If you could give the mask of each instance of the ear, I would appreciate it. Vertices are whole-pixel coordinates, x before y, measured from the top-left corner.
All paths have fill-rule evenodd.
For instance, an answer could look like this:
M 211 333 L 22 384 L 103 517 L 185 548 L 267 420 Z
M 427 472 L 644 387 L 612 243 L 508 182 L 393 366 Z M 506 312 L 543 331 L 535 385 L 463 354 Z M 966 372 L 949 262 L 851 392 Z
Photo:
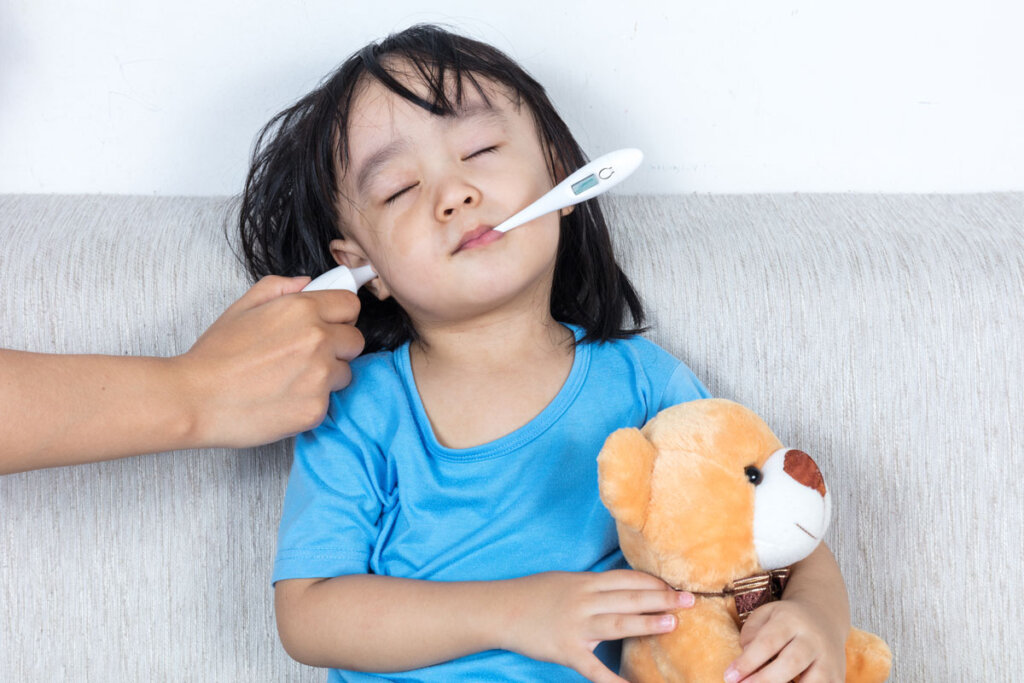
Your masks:
M 338 265 L 344 265 L 350 268 L 355 268 L 369 263 L 364 251 L 357 243 L 350 239 L 337 238 L 332 240 L 329 245 L 332 256 Z M 390 290 L 379 274 L 377 277 L 366 283 L 365 288 L 371 292 L 380 300 L 385 300 L 391 296 Z
M 556 185 L 566 179 L 570 175 L 566 172 L 565 167 L 561 160 L 556 155 L 552 153 L 551 158 L 554 169 L 554 184 Z M 573 212 L 575 208 L 575 204 L 559 210 L 559 216 L 563 217 L 567 216 Z
M 646 520 L 650 496 L 651 478 L 657 453 L 653 444 L 637 428 L 625 428 L 613 432 L 607 439 L 598 457 L 599 485 L 601 499 L 616 520 L 638 530 L 642 528 Z

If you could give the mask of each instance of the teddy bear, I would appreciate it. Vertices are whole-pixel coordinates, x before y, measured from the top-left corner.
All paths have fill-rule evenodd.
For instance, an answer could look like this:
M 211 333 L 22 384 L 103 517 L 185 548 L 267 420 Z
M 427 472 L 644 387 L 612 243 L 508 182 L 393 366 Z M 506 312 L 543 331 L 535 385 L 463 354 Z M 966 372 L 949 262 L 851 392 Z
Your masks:
M 727 667 L 740 654 L 739 629 L 746 616 L 759 605 L 782 596 L 789 566 L 809 555 L 819 544 L 829 524 L 831 497 L 818 467 L 808 453 L 784 447 L 762 419 L 750 409 L 724 399 L 701 399 L 664 409 L 641 428 L 618 429 L 608 437 L 598 457 L 600 498 L 615 519 L 622 551 L 632 568 L 656 575 L 677 589 L 695 593 L 695 606 L 678 613 L 678 627 L 670 633 L 627 639 L 623 648 L 622 676 L 633 683 L 722 681 Z M 883 681 L 888 678 L 892 653 L 879 637 L 852 627 L 846 643 L 846 681 Z

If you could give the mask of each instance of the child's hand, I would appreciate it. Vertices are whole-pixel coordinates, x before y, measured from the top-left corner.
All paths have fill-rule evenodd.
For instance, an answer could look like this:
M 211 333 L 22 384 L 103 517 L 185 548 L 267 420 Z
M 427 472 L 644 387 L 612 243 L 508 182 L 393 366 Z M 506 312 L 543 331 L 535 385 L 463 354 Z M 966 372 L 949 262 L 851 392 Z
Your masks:
M 669 632 L 676 627 L 676 618 L 669 613 L 693 605 L 694 599 L 691 593 L 678 592 L 656 577 L 632 569 L 592 573 L 549 572 L 516 579 L 508 606 L 510 618 L 507 648 L 535 659 L 558 663 L 571 668 L 596 683 L 627 683 L 612 672 L 593 654 L 594 648 L 602 641 Z
M 763 606 L 754 611 L 741 629 L 740 636 L 741 654 L 726 671 L 725 678 L 726 683 L 787 683 L 800 675 L 800 683 L 825 683 L 842 682 L 845 677 L 845 634 L 835 634 L 832 622 L 818 608 L 800 601 L 783 599 Z

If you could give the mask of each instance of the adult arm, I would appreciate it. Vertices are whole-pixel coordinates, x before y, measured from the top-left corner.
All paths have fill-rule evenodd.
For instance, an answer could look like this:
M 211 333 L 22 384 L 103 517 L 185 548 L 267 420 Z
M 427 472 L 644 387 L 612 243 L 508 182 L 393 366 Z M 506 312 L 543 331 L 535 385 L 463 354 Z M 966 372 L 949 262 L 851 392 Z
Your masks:
M 353 324 L 358 313 L 358 299 L 352 293 L 337 291 L 298 293 L 310 279 L 268 276 L 258 282 L 219 317 L 186 354 L 169 358 L 42 354 L 0 349 L 0 474 L 48 467 L 86 463 L 138 454 L 199 447 L 245 447 L 274 441 L 316 426 L 325 414 L 330 391 L 340 389 L 350 381 L 349 361 L 361 352 L 364 340 Z

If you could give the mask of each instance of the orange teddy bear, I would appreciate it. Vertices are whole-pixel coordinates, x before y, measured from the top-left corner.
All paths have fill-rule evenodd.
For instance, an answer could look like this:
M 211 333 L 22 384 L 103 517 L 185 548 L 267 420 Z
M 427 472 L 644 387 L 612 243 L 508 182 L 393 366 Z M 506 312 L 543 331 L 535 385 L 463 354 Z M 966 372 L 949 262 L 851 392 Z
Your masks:
M 679 614 L 678 627 L 672 632 L 627 640 L 623 649 L 622 676 L 635 683 L 722 681 L 726 668 L 740 653 L 739 628 L 747 614 L 762 603 L 780 597 L 788 572 L 785 568 L 810 554 L 823 537 L 830 518 L 830 497 L 816 463 L 804 452 L 785 448 L 755 412 L 730 401 L 707 398 L 664 409 L 641 429 L 620 429 L 609 436 L 598 458 L 601 499 L 616 520 L 621 547 L 632 568 L 654 574 L 676 588 L 696 593 L 696 606 Z M 846 644 L 846 681 L 885 681 L 890 673 L 891 653 L 881 638 L 852 628 Z

